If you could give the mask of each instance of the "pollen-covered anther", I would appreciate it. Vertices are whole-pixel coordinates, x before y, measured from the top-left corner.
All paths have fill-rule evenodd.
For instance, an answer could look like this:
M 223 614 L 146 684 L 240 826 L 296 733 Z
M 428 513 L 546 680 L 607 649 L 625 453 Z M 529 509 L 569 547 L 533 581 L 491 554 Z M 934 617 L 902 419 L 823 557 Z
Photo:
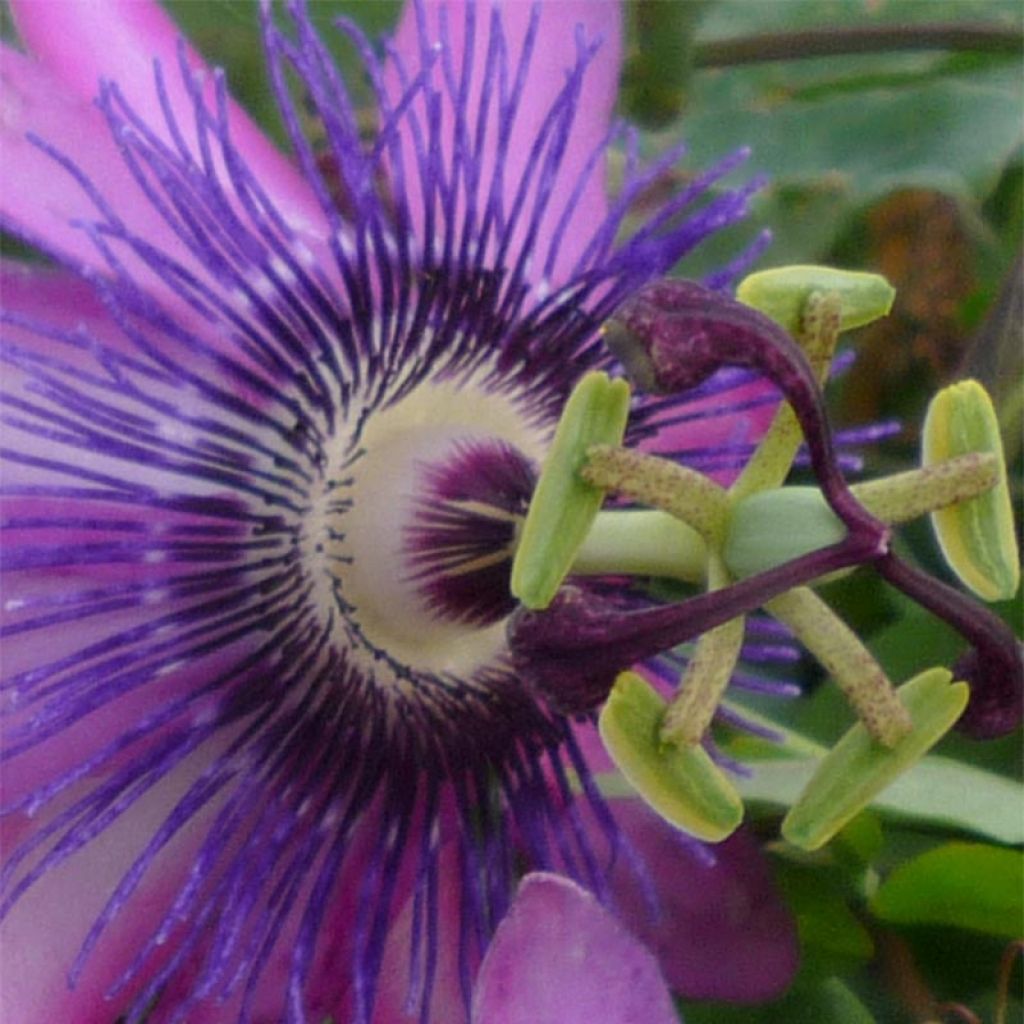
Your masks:
M 607 445 L 595 445 L 587 452 L 587 459 L 579 474 L 590 483 L 667 512 L 695 529 L 707 543 L 719 545 L 724 537 L 729 515 L 729 502 L 725 490 L 708 477 L 686 466 L 640 451 Z

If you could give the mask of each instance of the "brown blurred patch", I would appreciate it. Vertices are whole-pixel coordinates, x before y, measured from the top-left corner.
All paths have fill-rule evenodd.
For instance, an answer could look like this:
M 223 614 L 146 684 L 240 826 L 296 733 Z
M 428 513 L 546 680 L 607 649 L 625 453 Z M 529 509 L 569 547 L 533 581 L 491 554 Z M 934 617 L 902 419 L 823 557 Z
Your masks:
M 889 279 L 898 292 L 892 313 L 863 332 L 859 348 L 862 353 L 850 375 L 845 393 L 846 415 L 852 422 L 865 422 L 889 414 L 920 413 L 922 395 L 945 382 L 961 360 L 967 338 L 958 317 L 963 301 L 974 289 L 973 256 L 968 236 L 955 202 L 943 194 L 926 190 L 903 190 L 884 199 L 867 216 L 867 263 Z

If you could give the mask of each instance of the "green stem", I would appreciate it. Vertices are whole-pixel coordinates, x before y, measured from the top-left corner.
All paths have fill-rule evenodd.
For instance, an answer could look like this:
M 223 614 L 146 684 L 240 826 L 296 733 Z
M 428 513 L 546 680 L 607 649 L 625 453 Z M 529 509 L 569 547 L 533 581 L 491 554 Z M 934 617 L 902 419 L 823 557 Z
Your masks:
M 788 403 L 782 402 L 768 430 L 739 476 L 728 492 L 735 501 L 754 493 L 783 485 L 803 440 L 802 432 L 793 409 Z M 815 291 L 808 296 L 801 312 L 801 325 L 796 337 L 820 385 L 826 377 L 839 335 L 842 306 L 838 294 Z
M 907 50 L 937 49 L 957 51 L 976 51 L 1020 55 L 1021 39 L 1018 29 L 992 24 L 960 22 L 938 23 L 832 27 L 789 32 L 761 33 L 699 43 L 694 52 L 694 67 L 728 67 L 750 63 Z
M 705 543 L 695 530 L 667 513 L 657 510 L 604 510 L 599 513 L 572 565 L 571 573 L 586 575 L 624 575 L 669 577 L 695 583 L 704 580 L 708 555 Z

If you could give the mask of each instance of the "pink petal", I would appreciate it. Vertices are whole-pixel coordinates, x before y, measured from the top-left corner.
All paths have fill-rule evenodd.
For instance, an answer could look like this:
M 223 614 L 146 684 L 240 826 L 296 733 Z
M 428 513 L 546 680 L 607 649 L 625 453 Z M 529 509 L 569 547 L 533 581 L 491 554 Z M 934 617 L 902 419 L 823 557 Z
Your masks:
M 146 980 L 143 975 L 112 1001 L 106 998 L 107 989 L 118 981 L 168 907 L 186 873 L 208 823 L 201 814 L 158 855 L 150 871 L 94 948 L 74 988 L 69 987 L 67 974 L 91 926 L 125 872 L 201 767 L 197 760 L 165 780 L 80 853 L 49 871 L 14 907 L 0 927 L 0 1019 L 15 1024 L 33 1024 L 38 1021 L 111 1024 Z M 23 828 L 24 822 L 6 820 L 4 831 L 5 847 Z M 173 951 L 178 935 L 174 933 L 148 970 L 152 971 Z
M 152 128 L 170 138 L 154 85 L 154 60 L 159 61 L 175 118 L 188 138 L 194 138 L 194 107 L 180 76 L 178 49 L 180 30 L 155 0 L 106 0 L 102 3 L 83 0 L 67 3 L 14 0 L 11 5 L 22 40 L 59 83 L 61 94 L 87 104 L 95 98 L 101 78 L 116 83 L 138 114 Z M 234 145 L 253 169 L 260 182 L 295 228 L 320 235 L 324 225 L 317 202 L 297 170 L 273 145 L 240 106 L 231 101 L 228 114 Z M 204 97 L 213 110 L 214 90 L 209 70 L 192 47 L 184 47 L 188 66 L 206 80 Z
M 461 875 L 457 845 L 453 840 L 443 845 L 438 857 L 438 872 L 436 932 L 437 963 L 432 984 L 429 1020 L 453 1024 L 466 1024 L 467 1020 L 459 973 L 461 890 Z M 390 927 L 385 948 L 372 1024 L 409 1024 L 417 1018 L 407 1005 L 410 985 L 410 955 L 415 917 L 415 896 L 410 894 Z M 427 903 L 421 902 L 421 913 Z
M 96 207 L 70 173 L 25 136 L 33 132 L 71 158 L 104 195 L 115 198 L 119 215 L 131 223 L 133 230 L 155 244 L 178 250 L 178 242 L 127 171 L 100 112 L 80 98 L 69 96 L 51 72 L 33 60 L 5 46 L 0 49 L 0 85 L 3 91 L 4 112 L 0 122 L 0 149 L 3 153 L 3 188 L 0 192 L 0 214 L 12 225 L 69 258 L 93 266 L 107 266 L 85 232 L 69 223 L 76 218 L 92 222 L 99 217 Z M 38 6 L 63 10 L 65 5 L 43 3 Z M 140 266 L 128 255 L 129 266 Z
M 600 48 L 587 68 L 562 162 L 550 189 L 547 210 L 534 246 L 534 266 L 527 272 L 535 282 L 542 276 L 549 247 L 556 240 L 560 247 L 548 282 L 555 287 L 565 282 L 606 212 L 604 159 L 599 157 L 574 204 L 572 196 L 593 154 L 607 134 L 616 97 L 621 60 L 621 6 L 608 0 L 565 0 L 543 6 L 525 84 L 507 151 L 498 159 L 495 129 L 489 130 L 481 150 L 473 153 L 483 169 L 477 196 L 477 211 L 483 208 L 496 170 L 502 175 L 501 198 L 507 216 L 521 180 L 533 162 L 531 149 L 543 122 L 576 59 L 576 29 L 581 26 L 587 45 L 601 38 Z M 490 39 L 490 7 L 482 5 L 476 10 L 476 26 L 470 49 L 474 80 L 465 110 L 471 139 L 475 131 Z M 499 5 L 507 48 L 509 84 L 514 78 L 534 8 L 532 3 L 516 2 Z M 407 119 L 401 123 L 404 175 L 415 225 L 422 239 L 425 218 L 412 129 Z M 395 48 L 411 79 L 421 67 L 421 40 L 415 5 L 409 3 L 394 37 Z M 459 0 L 445 5 L 455 81 L 459 80 L 467 52 L 466 2 Z M 450 168 L 455 147 L 453 127 L 455 106 L 445 86 L 441 69 L 435 64 L 432 79 L 441 91 L 444 126 L 441 144 L 445 167 Z M 441 37 L 441 5 L 429 0 L 426 6 L 427 37 L 430 44 Z M 393 105 L 402 94 L 401 78 L 393 61 L 389 63 L 385 80 Z M 521 223 L 508 257 L 514 262 L 525 238 Z M 574 211 L 564 226 L 559 224 L 561 213 L 571 205 Z M 492 94 L 490 112 L 493 118 L 496 100 Z M 424 126 L 423 109 L 419 107 L 420 125 Z
M 480 970 L 474 991 L 472 1021 L 476 1024 L 677 1024 L 678 1019 L 654 958 L 588 892 L 562 876 L 538 872 L 524 878 L 509 912 L 498 928 Z
M 700 465 L 703 454 L 725 448 L 734 450 L 742 445 L 752 450 L 765 434 L 778 407 L 778 392 L 771 383 L 762 379 L 754 379 L 715 394 L 691 399 L 667 410 L 664 416 L 652 418 L 652 425 L 661 427 L 650 440 L 641 441 L 639 448 L 683 461 L 707 474 L 723 486 L 728 486 L 740 473 L 740 464 L 727 466 Z M 747 456 L 737 453 L 738 464 L 744 462 Z
M 69 331 L 82 328 L 105 345 L 127 353 L 135 351 L 131 344 L 110 318 L 106 309 L 92 287 L 74 274 L 0 259 L 0 294 L 5 313 Z M 4 337 L 16 341 L 19 345 L 53 351 L 53 346 L 42 340 L 36 341 L 33 333 L 6 323 L 3 329 Z M 95 370 L 93 358 L 87 354 L 80 357 L 83 368 L 90 363 Z
M 638 801 L 624 800 L 614 803 L 614 815 L 642 859 L 654 885 L 658 914 L 653 917 L 640 885 L 623 858 L 612 878 L 616 902 L 633 931 L 656 953 L 670 987 L 686 998 L 758 1003 L 779 996 L 788 986 L 799 964 L 795 923 L 773 884 L 769 868 L 753 837 L 742 830 L 719 845 L 702 849 L 693 841 L 670 827 Z

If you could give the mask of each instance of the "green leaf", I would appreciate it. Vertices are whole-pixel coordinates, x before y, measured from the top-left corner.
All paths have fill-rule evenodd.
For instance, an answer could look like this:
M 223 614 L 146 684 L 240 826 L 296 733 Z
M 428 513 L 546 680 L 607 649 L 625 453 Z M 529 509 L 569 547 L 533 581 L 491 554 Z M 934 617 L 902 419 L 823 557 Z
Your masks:
M 848 330 L 865 325 L 889 313 L 895 296 L 895 291 L 885 278 L 877 274 L 841 270 L 825 266 L 789 265 L 758 272 L 747 276 L 737 287 L 736 296 L 740 301 L 766 314 L 795 336 L 802 328 L 804 307 L 810 294 L 815 291 L 838 294 L 841 303 L 840 330 Z
M 686 1004 L 682 1007 L 686 1024 L 874 1024 L 874 1019 L 860 1000 L 842 980 L 833 975 L 822 978 L 807 977 L 799 979 L 781 999 L 757 1005 L 732 1006 L 722 1003 Z
M 801 1008 L 795 1015 L 789 1018 L 792 1024 L 817 1024 L 822 1021 L 831 1024 L 874 1024 L 874 1019 L 864 1005 L 841 979 L 834 977 L 826 980 L 814 989 L 808 990 L 802 993 Z
M 1006 843 L 1024 843 L 1024 816 L 1007 813 L 1007 808 L 1022 805 L 1024 791 L 1018 782 L 962 762 L 932 755 L 918 763 L 874 799 L 871 806 L 875 811 L 894 818 L 927 826 L 955 828 Z M 786 807 L 793 804 L 813 776 L 818 762 L 809 759 L 758 762 L 752 778 L 739 780 L 738 787 L 744 802 Z
M 965 380 L 943 389 L 930 401 L 922 436 L 922 464 L 928 466 L 952 457 L 973 452 L 988 452 L 995 456 L 1000 468 L 999 482 L 987 493 L 932 513 L 931 520 L 946 561 L 965 585 L 984 600 L 993 601 L 1011 598 L 1020 584 L 1020 563 L 998 419 L 991 400 L 985 390 L 976 380 Z
M 511 592 L 529 609 L 544 609 L 549 604 L 568 573 L 604 499 L 604 491 L 584 481 L 578 471 L 591 447 L 598 444 L 618 445 L 623 438 L 629 411 L 630 391 L 624 380 L 612 380 L 603 372 L 590 372 L 579 382 L 566 403 L 524 522 L 511 573 Z
M 599 731 L 605 747 L 621 772 L 645 802 L 668 822 L 698 838 L 714 842 L 724 839 L 737 828 L 743 818 L 743 804 L 731 783 L 701 747 L 662 743 L 660 732 L 666 704 L 660 695 L 640 676 L 627 672 L 619 676 L 599 716 Z
M 770 183 L 761 196 L 760 219 L 773 230 L 772 260 L 785 263 L 825 257 L 852 215 L 883 195 L 902 188 L 933 188 L 970 203 L 989 192 L 1021 141 L 1019 65 L 1015 58 L 996 54 L 954 54 L 920 50 L 701 69 L 693 76 L 687 119 L 681 126 L 691 144 L 693 166 L 705 166 L 743 141 L 753 149 L 753 166 L 767 174 Z M 739 0 L 723 0 L 713 7 L 701 27 L 697 42 L 762 31 L 794 30 L 806 26 L 841 32 L 843 26 L 964 19 L 993 22 L 1012 28 L 1019 27 L 1019 5 L 969 2 L 964 4 L 892 0 L 866 7 L 863 0 L 791 1 L 783 6 Z
M 801 949 L 805 960 L 811 960 L 817 974 L 827 973 L 869 960 L 874 955 L 874 945 L 870 934 L 850 907 L 848 887 L 841 873 L 830 868 L 777 858 L 774 864 L 774 874 L 787 906 L 796 918 Z
M 953 724 L 966 706 L 969 694 L 967 684 L 960 682 L 950 683 L 951 673 L 942 667 L 923 672 L 899 688 L 898 692 L 913 720 L 914 730 L 892 748 L 883 747 L 872 739 L 861 722 L 853 726 L 820 763 L 813 777 L 783 821 L 782 834 L 790 843 L 808 850 L 820 848 L 855 815 L 871 803 L 875 796 L 924 755 Z
M 957 842 L 935 848 L 898 867 L 879 888 L 870 902 L 872 911 L 881 919 L 892 923 L 950 925 L 1010 939 L 1024 935 L 1024 855 L 1020 851 L 980 844 Z

